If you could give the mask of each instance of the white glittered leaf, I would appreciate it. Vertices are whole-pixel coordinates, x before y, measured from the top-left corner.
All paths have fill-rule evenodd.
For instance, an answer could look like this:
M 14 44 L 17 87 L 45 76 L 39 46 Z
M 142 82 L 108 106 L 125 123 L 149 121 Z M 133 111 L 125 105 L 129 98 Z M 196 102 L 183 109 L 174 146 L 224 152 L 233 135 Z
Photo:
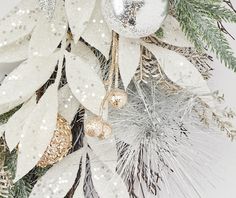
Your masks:
M 23 132 L 24 136 L 21 139 L 19 145 L 19 152 L 17 160 L 17 166 L 15 182 L 21 178 L 31 170 L 35 166 L 42 156 L 50 142 L 53 136 L 56 127 L 58 108 L 58 97 L 57 93 L 58 89 L 58 85 L 59 84 L 55 83 L 48 88 L 40 100 L 37 105 L 25 121 L 23 128 Z
M 161 38 L 161 40 L 169 44 L 180 47 L 193 47 L 193 46 L 190 41 L 189 42 L 187 38 L 185 35 L 182 31 L 179 22 L 172 16 L 168 15 L 164 22 L 162 26 L 164 33 L 163 38 Z
M 137 69 L 139 65 L 140 57 L 140 45 L 138 40 L 130 39 L 122 37 L 120 37 L 119 42 L 119 68 L 121 76 L 125 89 L 127 88 Z
M 74 40 L 76 44 L 81 35 L 84 31 L 90 19 L 92 13 L 95 6 L 96 0 L 89 0 L 91 1 L 85 0 L 66 0 L 65 3 L 67 15 L 71 31 L 74 37 Z
M 38 19 L 40 16 L 37 1 L 33 0 L 22 0 L 19 4 L 19 5 L 14 8 L 10 13 L 0 20 L 0 47 L 10 44 L 24 37 L 30 33 L 37 23 Z
M 99 159 L 103 161 L 109 168 L 114 174 L 116 169 L 118 157 L 117 156 L 116 142 L 114 137 L 113 135 L 108 138 L 103 140 L 102 140 L 92 137 L 87 137 L 87 141 L 89 145 L 93 151 L 94 154 L 99 157 Z
M 129 198 L 129 194 L 127 188 L 124 183 L 120 176 L 116 173 L 112 171 L 95 155 L 91 153 L 90 154 L 90 163 L 92 176 L 92 180 L 94 185 L 95 191 L 98 193 L 99 197 L 106 198 L 104 197 L 115 198 Z
M 57 47 L 60 43 L 62 39 L 65 35 L 67 28 L 67 23 L 65 10 L 64 5 L 64 1 L 59 0 L 61 1 L 57 1 L 55 12 L 52 19 L 47 19 L 46 17 L 42 17 L 32 34 L 32 37 L 30 41 L 29 56 L 47 56 L 54 52 Z
M 77 112 L 79 108 L 80 104 L 73 94 L 72 93 L 68 85 L 65 85 L 60 89 L 58 93 L 59 107 L 59 114 L 62 115 L 70 124 L 73 121 L 74 117 Z
M 84 189 L 83 191 L 84 186 L 84 182 L 87 182 L 85 181 L 86 171 L 86 158 L 85 154 L 82 158 L 82 160 L 81 171 L 80 171 L 81 173 L 78 186 L 77 187 L 74 193 L 73 198 L 85 198 L 84 193 Z
M 154 54 L 161 66 L 164 72 L 170 80 L 180 86 L 180 87 L 188 89 L 191 92 L 197 95 L 205 102 L 211 107 L 214 107 L 214 100 L 212 96 L 210 94 L 211 92 L 208 86 L 206 81 L 204 80 L 202 76 L 193 64 L 189 62 L 186 58 L 175 52 L 155 45 L 149 44 L 144 44 L 145 47 Z
M 96 61 L 95 62 L 96 58 L 95 56 L 89 57 L 87 57 L 87 59 L 80 57 L 70 53 L 66 53 L 65 55 L 66 59 L 66 70 L 67 80 L 70 88 L 73 94 L 84 107 L 95 114 L 99 114 L 100 109 L 104 96 L 105 98 L 106 91 L 103 83 L 93 68 L 96 67 L 97 62 Z
M 6 46 L 0 48 L 0 62 L 3 63 L 7 63 L 16 62 L 24 60 L 28 57 L 29 39 L 29 38 L 27 35 L 25 38 L 21 39 L 20 40 Z
M 1 124 L 0 127 L 0 138 L 2 136 L 5 131 L 6 124 Z
M 21 137 L 24 136 L 23 129 L 24 124 L 26 119 L 32 111 L 36 106 L 36 95 L 34 95 L 29 101 L 25 102 L 23 106 L 9 119 L 6 125 L 5 134 L 6 141 L 9 149 L 11 151 L 14 149 L 19 142 Z
M 67 156 L 61 161 L 56 164 L 46 172 L 46 173 L 43 177 L 39 179 L 32 191 L 29 197 L 30 198 L 40 198 L 44 197 L 57 198 L 61 198 L 65 197 L 75 181 L 80 165 L 82 154 L 83 156 L 84 149 L 81 149 Z
M 84 40 L 97 49 L 107 58 L 109 57 L 109 54 L 112 37 L 111 30 L 110 31 L 102 15 L 101 10 L 100 3 L 101 5 L 101 0 L 97 0 L 96 3 L 93 13 L 87 26 L 82 36 Z
M 94 54 L 88 46 L 83 43 L 79 41 L 77 44 L 73 44 L 72 42 L 71 47 L 71 53 L 84 59 L 86 59 L 86 60 L 90 66 L 91 64 L 93 68 L 97 73 L 98 75 L 102 77 L 101 75 L 101 71 L 100 64 L 98 59 L 94 57 Z M 92 59 L 90 58 L 93 57 Z
M 36 90 L 37 90 L 49 79 L 51 75 L 54 70 L 58 60 L 58 55 L 57 53 L 45 58 L 35 57 L 24 62 L 14 70 L 5 78 L 0 87 L 0 114 L 4 113 L 10 110 L 16 106 L 22 103 L 32 96 Z

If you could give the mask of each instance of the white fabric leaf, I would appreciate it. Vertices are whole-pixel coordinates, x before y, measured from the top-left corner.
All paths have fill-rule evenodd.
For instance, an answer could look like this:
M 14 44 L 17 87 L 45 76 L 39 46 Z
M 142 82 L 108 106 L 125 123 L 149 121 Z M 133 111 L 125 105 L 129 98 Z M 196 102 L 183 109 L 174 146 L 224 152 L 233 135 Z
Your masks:
M 30 41 L 29 55 L 30 57 L 35 56 L 47 56 L 54 52 L 57 47 L 60 43 L 62 39 L 65 35 L 67 28 L 67 23 L 65 10 L 64 5 L 64 1 L 59 0 L 61 1 L 57 1 L 56 6 L 55 12 L 52 19 L 49 19 L 45 17 L 47 16 L 42 17 L 32 34 L 32 37 Z
M 98 193 L 99 197 L 104 198 L 108 197 L 111 198 L 129 198 L 129 194 L 127 188 L 124 183 L 120 176 L 109 169 L 103 162 L 99 160 L 99 158 L 91 153 L 89 155 L 90 157 L 90 161 L 92 176 L 93 183 L 95 188 L 95 191 Z
M 17 162 L 17 168 L 15 182 L 21 178 L 31 170 L 35 166 L 42 156 L 50 142 L 53 136 L 56 127 L 58 108 L 58 97 L 57 93 L 58 89 L 58 82 L 49 87 L 41 98 L 36 107 L 31 113 L 25 121 L 23 128 L 23 132 L 24 136 L 21 138 L 19 146 L 19 152 Z
M 39 179 L 32 191 L 29 198 L 40 198 L 44 197 L 57 198 L 64 198 L 72 186 L 76 178 L 77 174 L 79 168 L 82 155 L 83 155 L 84 149 L 81 149 L 67 156 L 61 161 L 54 165 L 53 167 L 49 169 L 43 177 Z
M 16 146 L 19 142 L 21 137 L 24 135 L 23 132 L 23 127 L 26 119 L 32 111 L 36 106 L 36 95 L 34 95 L 29 101 L 25 102 L 23 106 L 9 119 L 6 125 L 5 134 L 6 141 L 10 151 L 12 151 Z
M 95 114 L 99 115 L 100 108 L 104 97 L 105 97 L 106 91 L 103 83 L 93 68 L 95 68 L 97 64 L 95 54 L 91 57 L 87 57 L 87 59 L 80 57 L 70 53 L 66 53 L 65 55 L 66 59 L 66 73 L 69 86 L 73 94 L 84 107 Z
M 139 65 L 140 59 L 140 45 L 138 40 L 121 37 L 120 36 L 119 43 L 119 68 L 121 76 L 125 89 L 127 88 L 135 73 Z
M 75 98 L 70 89 L 68 85 L 65 85 L 60 89 L 58 93 L 59 107 L 59 114 L 62 115 L 70 124 L 73 121 L 74 117 L 77 112 L 79 108 L 80 104 L 76 98 Z
M 34 28 L 37 23 L 38 18 L 40 18 L 40 15 L 37 1 L 33 0 L 22 0 L 17 7 L 10 12 L 10 13 L 0 20 L 0 47 L 10 44 L 22 38 L 31 33 L 32 29 Z
M 118 158 L 117 155 L 116 142 L 114 137 L 113 135 L 107 139 L 101 140 L 98 139 L 93 137 L 87 137 L 87 141 L 89 145 L 93 151 L 94 154 L 99 157 L 100 160 L 104 162 L 109 168 L 111 171 L 115 173 L 116 171 L 117 162 Z
M 212 96 L 211 97 L 211 92 L 208 86 L 206 81 L 204 80 L 202 76 L 193 64 L 189 62 L 186 58 L 175 52 L 155 45 L 143 43 L 146 48 L 153 53 L 159 62 L 164 72 L 170 80 L 180 86 L 180 87 L 188 89 L 191 92 L 195 94 L 210 106 L 214 108 L 214 100 Z
M 83 43 L 79 41 L 77 44 L 73 44 L 72 42 L 71 47 L 71 53 L 84 59 L 86 59 L 86 60 L 90 66 L 91 64 L 93 68 L 100 77 L 102 78 L 100 64 L 98 59 L 94 57 L 94 53 L 91 50 L 88 46 Z M 89 58 L 93 57 L 92 59 Z
M 181 29 L 179 22 L 172 16 L 170 15 L 168 15 L 165 20 L 162 26 L 164 33 L 164 34 L 163 38 L 159 39 L 169 44 L 180 47 L 193 47 L 193 45 L 187 38 Z
M 1 126 L 0 124 L 0 137 L 2 137 L 2 136 L 5 131 L 6 124 L 2 124 Z
M 24 60 L 28 57 L 29 39 L 29 38 L 27 35 L 25 38 L 21 39 L 20 40 L 6 46 L 0 48 L 0 62 L 3 63 L 7 63 L 16 62 Z
M 74 40 L 76 44 L 81 35 L 85 29 L 88 23 L 92 13 L 95 6 L 96 0 L 89 0 L 91 1 L 85 0 L 66 0 L 65 3 L 66 11 L 70 27 L 71 30 L 74 37 Z
M 101 0 L 97 0 L 96 3 L 93 13 L 87 26 L 87 27 L 82 35 L 82 36 L 84 39 L 86 41 L 91 45 L 97 49 L 108 59 L 109 55 L 110 47 L 112 38 L 111 29 L 110 31 L 102 15 L 101 10 Z
M 85 180 L 86 170 L 86 155 L 84 154 L 82 158 L 81 174 L 80 177 L 79 184 L 76 189 L 74 193 L 73 198 L 85 198 L 83 189 Z
M 46 58 L 39 57 L 27 60 L 20 65 L 7 76 L 2 83 L 0 87 L 0 114 L 4 113 L 10 110 L 16 106 L 22 103 L 32 96 L 36 90 L 38 90 L 49 78 L 53 72 L 57 63 L 58 59 L 58 53 L 56 53 Z

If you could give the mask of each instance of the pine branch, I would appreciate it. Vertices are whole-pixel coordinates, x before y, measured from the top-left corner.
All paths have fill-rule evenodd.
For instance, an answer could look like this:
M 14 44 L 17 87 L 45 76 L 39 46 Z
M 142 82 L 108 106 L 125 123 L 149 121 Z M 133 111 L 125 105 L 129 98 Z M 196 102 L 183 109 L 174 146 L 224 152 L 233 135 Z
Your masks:
M 232 11 L 220 5 L 221 1 L 217 0 L 172 0 L 172 5 L 174 5 L 175 15 L 188 38 L 195 46 L 198 50 L 202 51 L 207 48 L 216 54 L 217 58 L 222 62 L 224 62 L 225 66 L 230 68 L 236 72 L 236 59 L 223 32 L 217 26 L 217 22 L 225 21 L 226 22 L 236 22 L 236 14 Z

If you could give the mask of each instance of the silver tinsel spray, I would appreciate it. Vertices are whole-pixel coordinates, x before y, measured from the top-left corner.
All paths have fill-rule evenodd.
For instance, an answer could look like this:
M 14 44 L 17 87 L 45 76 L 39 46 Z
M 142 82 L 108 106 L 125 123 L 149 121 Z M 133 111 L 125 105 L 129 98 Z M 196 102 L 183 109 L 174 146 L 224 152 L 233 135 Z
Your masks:
M 180 90 L 175 93 L 170 93 L 159 85 L 154 83 L 148 84 L 134 82 L 133 88 L 128 91 L 129 97 L 129 102 L 122 110 L 111 110 L 110 115 L 110 122 L 113 127 L 113 131 L 117 139 L 117 144 L 119 156 L 117 171 L 123 178 L 129 189 L 129 192 L 132 198 L 140 197 L 147 198 L 165 195 L 164 197 L 185 197 L 192 198 L 201 197 L 201 190 L 202 185 L 209 186 L 205 174 L 216 155 L 214 144 L 218 141 L 216 133 L 212 133 L 207 129 L 203 127 L 193 109 L 202 108 L 199 99 L 194 95 L 184 90 Z M 203 160 L 206 164 L 202 164 Z

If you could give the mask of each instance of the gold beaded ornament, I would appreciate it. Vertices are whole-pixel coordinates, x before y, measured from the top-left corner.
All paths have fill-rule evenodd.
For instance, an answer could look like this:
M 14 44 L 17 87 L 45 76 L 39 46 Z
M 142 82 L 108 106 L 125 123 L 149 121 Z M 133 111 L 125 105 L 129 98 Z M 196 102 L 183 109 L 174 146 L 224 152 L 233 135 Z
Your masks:
M 70 125 L 62 116 L 58 114 L 57 121 L 57 127 L 55 131 L 54 130 L 54 135 L 50 143 L 37 165 L 38 166 L 44 168 L 42 167 L 47 167 L 48 165 L 52 165 L 59 161 L 65 157 L 72 146 L 72 134 Z
M 103 139 L 108 138 L 111 134 L 111 130 L 112 132 L 111 126 L 107 123 L 99 116 L 91 116 L 93 117 L 89 117 L 85 122 L 85 134 L 91 137 L 98 137 L 99 139 Z
M 118 59 L 117 61 L 118 53 L 118 48 L 119 36 L 116 32 L 112 31 L 112 50 L 111 55 L 112 53 L 112 59 L 109 73 L 108 82 L 108 90 L 106 95 L 101 105 L 101 110 L 102 110 L 107 101 L 110 103 L 113 108 L 118 108 L 116 109 L 122 108 L 127 102 L 127 98 L 128 100 L 127 94 L 125 91 L 118 88 Z M 92 137 L 97 137 L 100 139 L 108 139 L 112 132 L 112 129 L 110 125 L 102 119 L 102 111 L 100 111 L 100 112 L 99 116 L 93 116 L 86 119 L 84 125 L 85 133 L 86 135 Z M 114 85 L 114 89 L 112 88 L 113 84 L 113 80 L 115 82 Z
M 127 94 L 124 90 L 120 89 L 116 88 L 118 89 L 114 89 L 109 93 L 108 100 L 110 104 L 113 108 L 119 109 L 123 107 L 127 102 L 128 98 Z

